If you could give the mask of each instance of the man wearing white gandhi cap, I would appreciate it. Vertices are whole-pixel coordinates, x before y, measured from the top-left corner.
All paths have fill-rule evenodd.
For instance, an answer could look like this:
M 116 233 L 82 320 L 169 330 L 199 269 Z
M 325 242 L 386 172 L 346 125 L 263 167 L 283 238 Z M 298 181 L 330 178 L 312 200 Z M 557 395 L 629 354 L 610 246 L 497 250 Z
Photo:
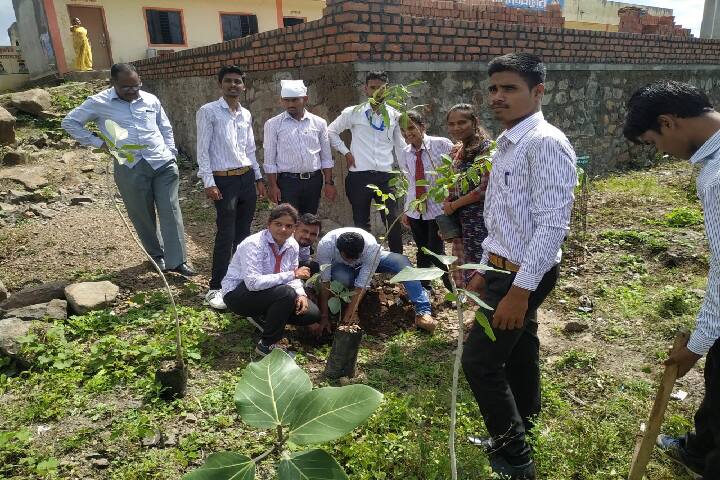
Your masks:
M 336 194 L 332 173 L 334 165 L 327 130 L 327 121 L 309 112 L 305 108 L 308 99 L 306 86 L 302 80 L 281 80 L 281 104 L 286 111 L 266 121 L 264 128 L 264 168 L 269 185 L 269 199 L 276 203 L 289 203 L 299 210 L 299 214 L 309 213 L 316 214 L 323 189 L 327 199 L 334 201 Z

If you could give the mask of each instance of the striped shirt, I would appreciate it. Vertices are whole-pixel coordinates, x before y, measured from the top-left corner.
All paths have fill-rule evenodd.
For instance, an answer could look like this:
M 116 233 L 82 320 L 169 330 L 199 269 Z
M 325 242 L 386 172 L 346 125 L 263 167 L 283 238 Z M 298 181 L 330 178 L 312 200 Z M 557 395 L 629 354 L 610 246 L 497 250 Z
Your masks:
M 688 349 L 699 355 L 705 355 L 713 345 L 720 337 L 720 130 L 705 142 L 689 160 L 701 168 L 696 181 L 697 193 L 704 211 L 704 220 L 711 256 L 707 287 L 703 303 L 697 318 L 696 326 L 687 345 Z
M 286 112 L 269 119 L 264 125 L 264 159 L 263 168 L 266 173 L 279 173 L 283 172 L 298 173 L 306 173 L 334 167 L 327 129 L 327 121 L 305 110 L 302 119 L 297 120 Z
M 366 171 L 371 170 L 388 172 L 393 169 L 394 160 L 393 153 L 399 159 L 406 145 L 398 122 L 400 113 L 388 106 L 390 125 L 386 125 L 381 115 L 374 112 L 368 103 L 364 103 L 356 112 L 356 106 L 347 107 L 328 127 L 329 138 L 332 147 L 343 155 L 351 152 L 355 160 L 355 165 L 348 170 L 353 171 Z M 350 130 L 352 134 L 352 142 L 349 150 L 339 135 L 346 130 Z
M 340 263 L 356 268 L 360 268 L 357 276 L 355 280 L 355 288 L 365 288 L 375 270 L 371 270 L 374 263 L 376 254 L 380 249 L 380 255 L 378 261 L 390 252 L 383 251 L 373 235 L 362 229 L 350 227 L 336 229 L 329 232 L 319 241 L 316 256 L 317 262 L 321 265 Z M 343 234 L 348 232 L 354 232 L 362 235 L 364 242 L 364 249 L 358 260 L 352 263 L 345 260 L 340 253 L 336 246 L 337 239 Z M 320 277 L 322 282 L 330 282 L 331 278 L 331 268 L 325 268 L 321 273 Z
M 72 110 L 62 121 L 62 128 L 83 145 L 90 145 L 98 148 L 102 146 L 104 141 L 84 127 L 88 122 L 95 122 L 104 135 L 110 137 L 105 126 L 105 121 L 111 119 L 128 132 L 128 138 L 117 142 L 117 147 L 126 144 L 146 145 L 145 149 L 133 152 L 137 160 L 144 159 L 153 169 L 157 169 L 175 158 L 177 154 L 172 127 L 166 114 L 157 97 L 144 91 L 139 91 L 139 98 L 130 102 L 121 99 L 114 88 L 110 88 L 88 98 L 78 107 Z M 138 161 L 126 164 L 132 169 Z
M 276 244 L 269 230 L 265 229 L 248 237 L 238 246 L 228 268 L 227 273 L 221 283 L 223 296 L 236 288 L 243 281 L 248 290 L 253 291 L 264 290 L 276 286 L 286 284 L 294 288 L 298 296 L 305 296 L 302 280 L 295 278 L 294 270 L 298 267 L 298 256 L 299 246 L 296 240 L 291 236 L 281 247 Z M 276 259 L 271 244 L 282 254 L 280 273 L 274 273 Z
M 406 216 L 416 219 L 432 220 L 442 213 L 442 205 L 435 202 L 431 199 L 427 197 L 426 204 L 426 210 L 422 214 L 415 209 L 411 209 L 411 202 L 415 201 L 416 150 L 413 145 L 407 145 L 399 159 L 400 168 L 408 179 L 408 190 L 406 194 L 405 206 Z M 432 188 L 435 184 L 437 167 L 442 164 L 441 156 L 449 153 L 453 146 L 453 144 L 448 138 L 425 135 L 423 139 L 423 145 L 421 148 L 425 177 L 428 183 L 427 189 Z
M 564 134 L 545 120 L 542 113 L 538 112 L 522 121 L 512 128 L 503 132 L 498 139 L 485 199 L 484 220 L 489 234 L 482 244 L 484 252 L 481 263 L 487 264 L 489 253 L 493 253 L 521 266 L 513 283 L 518 287 L 532 291 L 536 289 L 545 273 L 560 261 L 562 243 L 567 233 L 577 180 L 575 152 Z
M 203 181 L 205 188 L 215 186 L 213 171 L 222 171 L 235 169 L 243 167 L 252 167 L 254 171 L 256 180 L 263 178 L 256 157 L 256 148 L 250 111 L 241 106 L 234 113 L 223 97 L 215 101 L 203 105 L 196 114 L 198 175 Z

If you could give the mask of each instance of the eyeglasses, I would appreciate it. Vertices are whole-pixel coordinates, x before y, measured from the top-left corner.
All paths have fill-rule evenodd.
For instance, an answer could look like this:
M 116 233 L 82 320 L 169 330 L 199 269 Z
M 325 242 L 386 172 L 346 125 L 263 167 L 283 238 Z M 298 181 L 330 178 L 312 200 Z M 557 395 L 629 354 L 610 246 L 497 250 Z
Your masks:
M 135 91 L 139 91 L 143 85 L 140 82 L 140 84 L 133 86 L 117 86 L 118 90 L 121 90 L 125 92 Z

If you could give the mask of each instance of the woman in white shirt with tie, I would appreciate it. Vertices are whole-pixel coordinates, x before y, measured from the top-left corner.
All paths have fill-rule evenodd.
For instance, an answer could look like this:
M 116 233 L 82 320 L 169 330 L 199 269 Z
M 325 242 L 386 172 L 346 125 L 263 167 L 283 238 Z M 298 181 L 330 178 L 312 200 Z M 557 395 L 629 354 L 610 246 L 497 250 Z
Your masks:
M 266 229 L 246 238 L 237 248 L 222 284 L 223 297 L 228 308 L 236 314 L 254 317 L 263 317 L 260 327 L 263 333 L 262 338 L 257 344 L 256 352 L 263 356 L 269 354 L 283 337 L 286 324 L 303 325 L 318 324 L 320 319 L 318 307 L 308 298 L 304 290 L 302 281 L 310 277 L 309 267 L 298 267 L 299 246 L 293 236 L 298 220 L 298 211 L 289 204 L 280 204 L 271 210 Z

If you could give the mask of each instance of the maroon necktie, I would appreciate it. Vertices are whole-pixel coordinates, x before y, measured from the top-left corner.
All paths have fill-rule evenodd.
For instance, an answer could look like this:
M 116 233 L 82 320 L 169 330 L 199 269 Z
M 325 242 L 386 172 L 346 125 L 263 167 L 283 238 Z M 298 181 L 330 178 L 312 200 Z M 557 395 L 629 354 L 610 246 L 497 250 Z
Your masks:
M 281 271 L 281 264 L 284 253 L 284 250 L 283 252 L 279 252 L 276 245 L 273 243 L 268 242 L 275 258 L 274 274 L 275 273 L 280 273 Z
M 426 191 L 426 187 L 421 185 L 417 185 L 418 180 L 425 180 L 425 174 L 424 167 L 422 159 L 422 150 L 417 150 L 415 153 L 416 157 L 415 164 L 415 198 L 418 199 L 424 195 Z

